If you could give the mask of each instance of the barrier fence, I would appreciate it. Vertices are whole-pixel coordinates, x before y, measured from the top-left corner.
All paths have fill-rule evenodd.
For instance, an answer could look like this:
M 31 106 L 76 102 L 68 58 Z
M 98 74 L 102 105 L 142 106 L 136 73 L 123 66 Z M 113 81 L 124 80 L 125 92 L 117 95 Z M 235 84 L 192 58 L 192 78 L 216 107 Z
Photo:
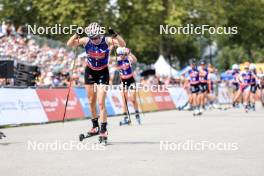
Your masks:
M 64 108 L 66 102 L 67 88 L 53 88 L 35 89 L 27 88 L 23 89 L 17 88 L 0 88 L 0 126 L 5 125 L 35 123 L 41 123 L 57 121 L 62 121 Z M 185 89 L 181 87 L 169 87 L 167 91 L 162 91 L 158 92 L 152 91 L 139 90 L 137 97 L 140 109 L 143 112 L 158 111 L 175 109 L 186 105 L 188 101 L 188 95 Z M 79 119 L 90 118 L 91 114 L 88 107 L 88 100 L 85 88 L 81 87 L 71 88 L 66 114 L 66 119 Z M 111 116 L 122 114 L 122 99 L 120 90 L 109 90 L 106 99 L 106 106 L 108 115 Z M 219 87 L 220 96 L 217 100 L 223 103 L 227 103 L 231 100 L 228 96 L 228 90 L 224 87 Z M 128 103 L 129 110 L 133 113 L 134 111 L 132 104 L 129 100 Z

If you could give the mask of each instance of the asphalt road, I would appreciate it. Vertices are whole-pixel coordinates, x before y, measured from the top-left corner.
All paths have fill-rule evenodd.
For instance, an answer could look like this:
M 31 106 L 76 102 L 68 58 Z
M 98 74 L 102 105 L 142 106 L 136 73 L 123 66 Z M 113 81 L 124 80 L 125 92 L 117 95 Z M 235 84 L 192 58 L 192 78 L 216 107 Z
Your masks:
M 245 113 L 240 109 L 233 109 L 225 111 L 215 110 L 205 112 L 203 116 L 197 117 L 193 117 L 191 112 L 168 111 L 149 113 L 145 114 L 141 127 L 135 123 L 134 116 L 132 116 L 134 123 L 130 126 L 124 126 L 120 127 L 118 123 L 121 117 L 111 117 L 109 120 L 109 146 L 105 146 L 98 144 L 98 137 L 86 139 L 82 143 L 78 141 L 79 134 L 85 131 L 92 126 L 89 120 L 74 121 L 63 123 L 58 123 L 1 129 L 7 136 L 7 138 L 0 140 L 0 172 L 1 176 L 85 176 L 93 175 L 100 176 L 142 176 L 158 176 L 162 175 L 167 176 L 173 176 L 177 175 L 184 176 L 256 176 L 263 175 L 264 171 L 264 109 L 259 106 L 256 112 Z

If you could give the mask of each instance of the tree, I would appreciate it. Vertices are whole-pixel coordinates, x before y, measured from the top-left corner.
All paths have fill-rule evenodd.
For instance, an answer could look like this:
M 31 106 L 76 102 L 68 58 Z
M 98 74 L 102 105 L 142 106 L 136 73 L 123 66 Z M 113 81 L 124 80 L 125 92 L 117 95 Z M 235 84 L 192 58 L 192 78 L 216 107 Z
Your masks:
M 51 26 L 55 24 L 59 24 L 66 26 L 73 24 L 80 26 L 87 26 L 90 22 L 97 21 L 106 27 L 111 26 L 125 38 L 127 45 L 138 58 L 140 62 L 153 63 L 161 53 L 174 65 L 181 67 L 185 65 L 189 58 L 194 57 L 200 59 L 203 53 L 204 48 L 208 46 L 211 42 L 216 42 L 221 54 L 218 58 L 230 58 L 222 55 L 228 51 L 232 53 L 241 52 L 252 61 L 256 60 L 261 61 L 263 52 L 264 41 L 263 37 L 264 29 L 263 18 L 264 20 L 264 0 L 249 0 L 245 1 L 239 0 L 229 1 L 215 0 L 213 1 L 199 0 L 118 0 L 114 1 L 110 0 L 13 0 L 2 0 L 3 8 L 0 12 L 0 21 L 8 17 L 17 26 L 24 24 L 35 24 L 39 26 Z M 229 27 L 238 26 L 238 34 L 234 35 L 212 35 L 208 33 L 201 35 L 190 34 L 192 35 L 181 34 L 169 35 L 160 35 L 160 25 L 179 26 L 185 26 L 192 23 L 195 26 L 207 25 L 215 27 L 222 26 Z M 46 35 L 45 37 L 63 41 L 67 40 L 69 36 L 63 35 Z M 216 62 L 219 66 L 228 67 L 222 61 L 218 59 Z M 237 54 L 233 54 L 235 58 Z
M 1 2 L 2 6 L 2 10 L 0 10 L 0 21 L 7 20 L 8 20 L 12 21 L 15 25 L 17 27 L 21 25 L 27 24 L 34 23 L 36 19 L 34 18 L 39 15 L 38 14 L 39 12 L 37 8 L 36 8 L 31 0 L 2 0 Z
M 264 0 L 249 0 L 245 1 L 239 0 L 233 0 L 235 1 L 225 3 L 225 7 L 227 12 L 228 24 L 226 25 L 231 26 L 237 26 L 238 28 L 238 34 L 236 35 L 231 36 L 226 40 L 225 44 L 228 45 L 234 45 L 234 44 L 242 46 L 246 51 L 251 61 L 255 61 L 254 60 L 252 53 L 255 51 L 260 49 L 264 47 L 264 25 L 263 21 L 264 17 L 264 10 L 263 8 L 264 4 Z

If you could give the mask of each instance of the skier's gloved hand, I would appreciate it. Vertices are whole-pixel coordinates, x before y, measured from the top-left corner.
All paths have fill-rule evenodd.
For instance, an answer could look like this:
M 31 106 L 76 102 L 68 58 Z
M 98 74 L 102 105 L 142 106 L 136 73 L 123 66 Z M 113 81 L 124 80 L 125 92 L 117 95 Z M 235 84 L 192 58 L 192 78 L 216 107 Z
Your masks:
M 109 35 L 113 38 L 114 38 L 119 34 L 115 32 L 114 29 L 113 30 L 110 26 L 108 29 L 108 31 Z
M 75 34 L 78 38 L 79 37 L 83 34 L 83 29 L 80 27 L 79 26 L 76 30 Z
M 128 48 L 125 48 L 125 52 L 127 56 L 128 55 L 131 53 L 131 50 Z

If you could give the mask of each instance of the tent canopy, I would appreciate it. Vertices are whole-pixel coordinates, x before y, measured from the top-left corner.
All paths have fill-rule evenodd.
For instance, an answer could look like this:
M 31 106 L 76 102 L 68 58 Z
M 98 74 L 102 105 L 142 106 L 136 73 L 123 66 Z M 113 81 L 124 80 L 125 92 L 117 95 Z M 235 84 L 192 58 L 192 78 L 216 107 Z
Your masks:
M 164 76 L 177 76 L 178 72 L 178 71 L 171 67 L 167 61 L 165 59 L 163 55 L 160 55 L 158 59 L 155 63 L 154 65 L 156 72 L 157 75 Z

